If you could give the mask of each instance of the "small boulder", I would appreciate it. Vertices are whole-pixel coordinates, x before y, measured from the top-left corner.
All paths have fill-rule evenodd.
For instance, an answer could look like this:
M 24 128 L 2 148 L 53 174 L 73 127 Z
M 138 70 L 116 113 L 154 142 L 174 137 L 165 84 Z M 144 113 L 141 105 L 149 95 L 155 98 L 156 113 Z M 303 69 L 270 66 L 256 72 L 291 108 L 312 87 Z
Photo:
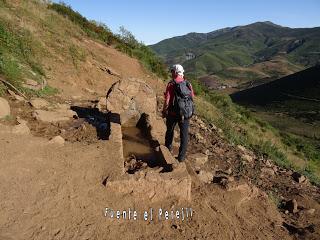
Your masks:
M 301 183 L 305 181 L 306 179 L 306 177 L 301 174 L 297 172 L 295 172 L 291 175 L 292 177 L 296 182 Z
M 24 83 L 21 85 L 25 88 L 33 90 L 38 90 L 42 89 L 41 83 L 40 85 L 38 82 L 37 82 L 31 79 L 26 79 Z
M 33 117 L 37 120 L 45 122 L 50 122 L 67 121 L 74 116 L 77 116 L 76 112 L 75 112 L 71 110 L 57 109 L 59 110 L 53 111 L 39 110 L 35 110 L 33 113 Z
M 27 124 L 27 121 L 22 119 L 18 116 L 17 115 L 16 119 L 19 124 Z
M 40 98 L 36 98 L 31 100 L 30 101 L 31 106 L 35 108 L 36 109 L 40 109 L 46 107 L 50 106 L 49 105 L 49 103 L 45 100 Z
M 3 98 L 0 97 L 0 118 L 6 117 L 6 116 L 10 115 L 10 106 L 7 100 Z
M 269 168 L 263 167 L 261 170 L 262 175 L 274 176 L 275 175 L 275 171 L 271 168 Z
M 253 161 L 253 157 L 247 154 L 244 154 L 240 157 L 245 161 L 251 163 Z
M 293 213 L 297 213 L 298 211 L 298 204 L 296 200 L 295 199 L 291 199 L 293 200 L 290 200 L 286 202 L 285 203 L 284 208 L 290 212 Z
M 246 148 L 245 147 L 241 145 L 237 145 L 237 147 L 240 151 L 245 152 L 246 152 Z
M 26 84 L 33 86 L 37 86 L 38 84 L 38 82 L 34 80 L 30 79 L 26 79 L 25 81 L 25 85 Z
M 203 170 L 199 171 L 198 175 L 197 175 L 200 181 L 206 183 L 211 183 L 213 180 L 213 173 L 205 171 L 201 171 Z
M 272 166 L 272 165 L 271 161 L 267 159 L 264 163 L 265 163 L 266 167 L 267 167 L 271 168 Z
M 30 130 L 28 126 L 24 123 L 20 124 L 19 124 L 13 127 L 12 129 L 12 133 L 14 134 L 21 135 L 25 135 L 30 134 Z
M 208 149 L 206 149 L 205 154 L 205 155 L 209 156 L 213 155 L 211 151 Z
M 217 127 L 212 123 L 209 124 L 210 129 L 215 130 L 217 130 Z
M 194 159 L 197 166 L 199 166 L 205 164 L 208 160 L 208 156 L 206 154 L 200 153 L 196 153 L 191 155 L 190 154 L 190 158 Z
M 310 215 L 313 215 L 315 213 L 315 209 L 311 208 L 312 209 L 305 210 L 306 213 Z
M 205 139 L 204 138 L 200 133 L 196 133 L 195 136 L 196 139 L 198 143 L 205 143 Z
M 64 138 L 63 138 L 60 136 L 56 136 L 52 138 L 49 142 L 51 144 L 53 144 L 64 145 L 65 141 Z

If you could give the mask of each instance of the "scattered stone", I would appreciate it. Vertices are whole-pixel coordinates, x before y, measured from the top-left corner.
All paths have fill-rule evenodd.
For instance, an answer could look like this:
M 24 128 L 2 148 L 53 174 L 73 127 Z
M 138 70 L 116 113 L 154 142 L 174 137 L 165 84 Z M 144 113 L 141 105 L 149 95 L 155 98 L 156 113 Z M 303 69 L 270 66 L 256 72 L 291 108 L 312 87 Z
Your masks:
M 210 129 L 215 130 L 217 130 L 217 127 L 212 123 L 209 124 Z
M 52 138 L 49 142 L 51 144 L 53 144 L 64 145 L 65 141 L 64 138 L 63 138 L 60 136 L 56 136 Z
M 213 173 L 205 171 L 200 170 L 198 174 L 199 180 L 205 183 L 211 183 L 213 180 Z
M 237 148 L 243 152 L 246 152 L 247 151 L 245 147 L 241 145 L 237 145 Z
M 35 109 L 39 109 L 44 108 L 49 106 L 49 103 L 45 100 L 41 98 L 37 98 L 30 100 L 30 102 L 31 106 L 35 108 Z
M 277 166 L 273 166 L 272 168 L 275 174 L 276 172 L 277 174 L 278 170 Z
M 33 86 L 37 86 L 38 84 L 38 82 L 34 80 L 30 79 L 26 79 L 25 81 L 25 85 L 26 84 Z
M 196 153 L 191 155 L 190 154 L 190 158 L 194 159 L 197 166 L 199 166 L 205 164 L 208 160 L 208 156 L 204 154 L 200 153 Z
M 224 171 L 226 174 L 231 175 L 232 173 L 232 168 L 231 167 L 229 168 L 225 171 Z
M 291 213 L 297 213 L 298 211 L 298 204 L 296 200 L 294 199 L 287 201 L 285 204 L 284 208 L 290 212 Z
M 10 115 L 10 106 L 7 100 L 3 98 L 0 97 L 0 118 L 6 117 L 6 116 Z
M 224 187 L 226 187 L 228 183 L 228 176 L 224 174 L 220 174 L 213 177 L 213 183 L 217 183 Z
M 38 90 L 42 89 L 42 85 L 35 81 L 31 79 L 26 79 L 24 83 L 21 85 L 25 88 L 27 88 L 33 90 Z
M 205 139 L 204 138 L 200 133 L 196 133 L 195 136 L 196 139 L 198 143 L 205 143 Z
M 208 149 L 207 150 L 206 148 L 205 155 L 210 156 L 212 156 L 213 155 L 211 151 Z
M 296 182 L 301 183 L 305 181 L 306 179 L 306 177 L 301 174 L 297 172 L 295 172 L 291 175 L 292 177 Z
M 291 170 L 285 170 L 285 175 L 287 176 L 291 176 L 293 173 L 293 171 Z
M 28 126 L 27 125 L 22 123 L 23 124 L 19 124 L 15 126 L 12 128 L 12 132 L 13 134 L 24 135 L 30 134 L 30 130 Z
M 262 175 L 266 175 L 273 176 L 275 175 L 275 171 L 271 168 L 264 167 L 260 169 L 262 170 L 261 171 Z
M 272 164 L 270 160 L 266 160 L 265 163 L 266 167 L 267 167 L 271 168 L 272 166 Z
M 309 209 L 305 211 L 307 214 L 312 215 L 315 213 L 315 209 Z
M 253 157 L 247 154 L 244 154 L 241 156 L 242 160 L 243 160 L 250 163 L 253 161 Z
M 18 116 L 17 115 L 16 119 L 19 124 L 27 124 L 27 121 L 22 119 Z

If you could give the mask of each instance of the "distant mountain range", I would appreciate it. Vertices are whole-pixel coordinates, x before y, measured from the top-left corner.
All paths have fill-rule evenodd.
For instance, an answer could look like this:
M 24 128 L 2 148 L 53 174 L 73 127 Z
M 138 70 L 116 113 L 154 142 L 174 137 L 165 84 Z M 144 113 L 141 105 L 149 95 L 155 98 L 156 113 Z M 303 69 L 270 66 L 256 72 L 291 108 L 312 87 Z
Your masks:
M 312 28 L 293 28 L 285 27 L 269 22 L 257 22 L 249 25 L 222 29 L 207 33 L 192 33 L 164 40 L 156 44 L 150 46 L 158 55 L 164 59 L 167 64 L 179 63 L 183 64 L 189 74 L 201 79 L 210 87 L 216 87 L 211 83 L 218 83 L 222 85 L 244 89 L 257 84 L 256 81 L 264 83 L 293 73 L 315 65 L 320 63 L 320 27 Z

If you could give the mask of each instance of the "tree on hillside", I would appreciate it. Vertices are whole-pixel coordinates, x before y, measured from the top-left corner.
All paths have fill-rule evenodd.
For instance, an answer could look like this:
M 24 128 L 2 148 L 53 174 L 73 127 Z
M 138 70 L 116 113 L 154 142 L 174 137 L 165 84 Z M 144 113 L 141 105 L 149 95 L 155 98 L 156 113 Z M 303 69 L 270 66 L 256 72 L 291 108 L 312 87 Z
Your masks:
M 134 35 L 128 30 L 123 26 L 120 26 L 119 30 L 120 34 L 120 39 L 133 48 L 135 48 L 139 47 L 140 44 L 139 43 L 136 39 Z

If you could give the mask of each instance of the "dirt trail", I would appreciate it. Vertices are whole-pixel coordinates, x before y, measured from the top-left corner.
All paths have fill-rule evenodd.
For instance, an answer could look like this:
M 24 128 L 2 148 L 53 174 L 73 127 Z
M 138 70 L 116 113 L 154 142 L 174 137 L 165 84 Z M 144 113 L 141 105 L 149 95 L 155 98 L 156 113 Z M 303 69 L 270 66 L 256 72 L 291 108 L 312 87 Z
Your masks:
M 257 235 L 261 238 L 272 239 L 279 235 L 287 236 L 284 230 L 279 226 L 271 226 L 275 219 L 279 218 L 276 210 L 267 204 L 261 205 L 259 199 L 249 200 L 240 205 L 236 204 L 245 197 L 246 192 L 237 192 L 228 193 L 216 186 L 210 186 L 205 190 L 201 187 L 194 189 L 192 203 L 179 203 L 173 199 L 166 202 L 139 205 L 140 201 L 129 199 L 116 199 L 101 182 L 106 175 L 112 175 L 110 163 L 112 156 L 112 143 L 104 141 L 84 146 L 80 143 L 68 143 L 62 147 L 48 144 L 46 139 L 29 136 L 17 137 L 4 132 L 2 125 L 1 146 L 3 146 L 1 153 L 1 207 L 2 211 L 0 229 L 2 239 L 115 239 L 121 236 L 125 239 L 139 238 L 143 239 L 164 237 L 178 239 L 191 238 L 244 239 L 255 239 Z M 120 209 L 134 208 L 141 212 L 152 207 L 156 210 L 159 206 L 169 208 L 173 205 L 178 207 L 191 206 L 194 210 L 194 218 L 184 222 L 179 221 L 146 222 L 140 219 L 135 222 L 126 220 L 106 219 L 103 215 L 103 208 L 108 207 Z M 262 219 L 264 224 L 258 224 Z M 262 230 L 257 232 L 258 226 Z
M 278 239 L 292 239 L 293 235 L 283 226 L 283 217 L 287 219 L 288 224 L 296 224 L 292 219 L 299 215 L 280 213 L 265 193 L 250 183 L 258 170 L 251 166 L 239 171 L 240 153 L 236 148 L 227 144 L 215 131 L 206 131 L 195 121 L 191 124 L 189 154 L 204 152 L 209 148 L 212 152 L 207 163 L 200 166 L 191 159 L 187 159 L 187 166 L 192 178 L 192 202 L 185 202 L 174 199 L 158 202 L 150 202 L 142 196 L 138 199 L 129 195 L 121 196 L 108 190 L 108 179 L 117 174 L 114 170 L 114 165 L 120 163 L 113 157 L 116 150 L 112 141 L 99 139 L 95 127 L 86 121 L 86 128 L 65 128 L 82 119 L 70 120 L 68 124 L 50 124 L 40 127 L 41 123 L 31 121 L 31 107 L 21 103 L 12 105 L 14 114 L 18 114 L 20 108 L 31 129 L 31 135 L 15 135 L 10 132 L 13 122 L 3 122 L 0 126 L 0 141 L 1 151 L 0 160 L 1 202 L 0 233 L 1 239 L 115 239 L 120 237 L 124 239 Z M 319 234 L 317 218 L 319 213 L 318 193 L 310 187 L 309 192 L 307 190 L 300 192 L 308 195 L 312 206 L 305 206 L 316 208 L 316 212 L 313 217 L 306 220 L 294 234 L 299 238 L 316 239 Z M 180 209 L 183 208 L 193 208 L 193 217 L 185 220 L 143 220 L 143 211 L 153 208 L 156 213 L 159 209 Z M 215 172 L 219 169 L 226 172 L 232 166 L 232 175 L 236 175 L 234 183 L 230 183 L 228 190 L 218 184 L 211 183 L 206 184 L 199 180 L 198 174 L 202 171 Z M 120 210 L 135 209 L 138 213 L 138 220 L 112 219 L 104 216 L 105 207 Z M 67 137 L 69 131 L 72 137 L 63 146 L 48 143 L 50 138 L 62 129 Z M 265 183 L 261 188 L 267 190 L 275 187 L 276 178 Z M 313 231 L 305 230 L 302 234 L 300 229 L 311 224 L 316 224 Z M 86 109 L 90 107 L 90 102 L 82 101 L 82 107 Z M 201 134 L 205 140 L 199 142 L 199 137 L 196 133 Z M 76 131 L 81 131 L 83 136 L 79 137 Z M 298 199 L 300 205 L 302 200 Z

